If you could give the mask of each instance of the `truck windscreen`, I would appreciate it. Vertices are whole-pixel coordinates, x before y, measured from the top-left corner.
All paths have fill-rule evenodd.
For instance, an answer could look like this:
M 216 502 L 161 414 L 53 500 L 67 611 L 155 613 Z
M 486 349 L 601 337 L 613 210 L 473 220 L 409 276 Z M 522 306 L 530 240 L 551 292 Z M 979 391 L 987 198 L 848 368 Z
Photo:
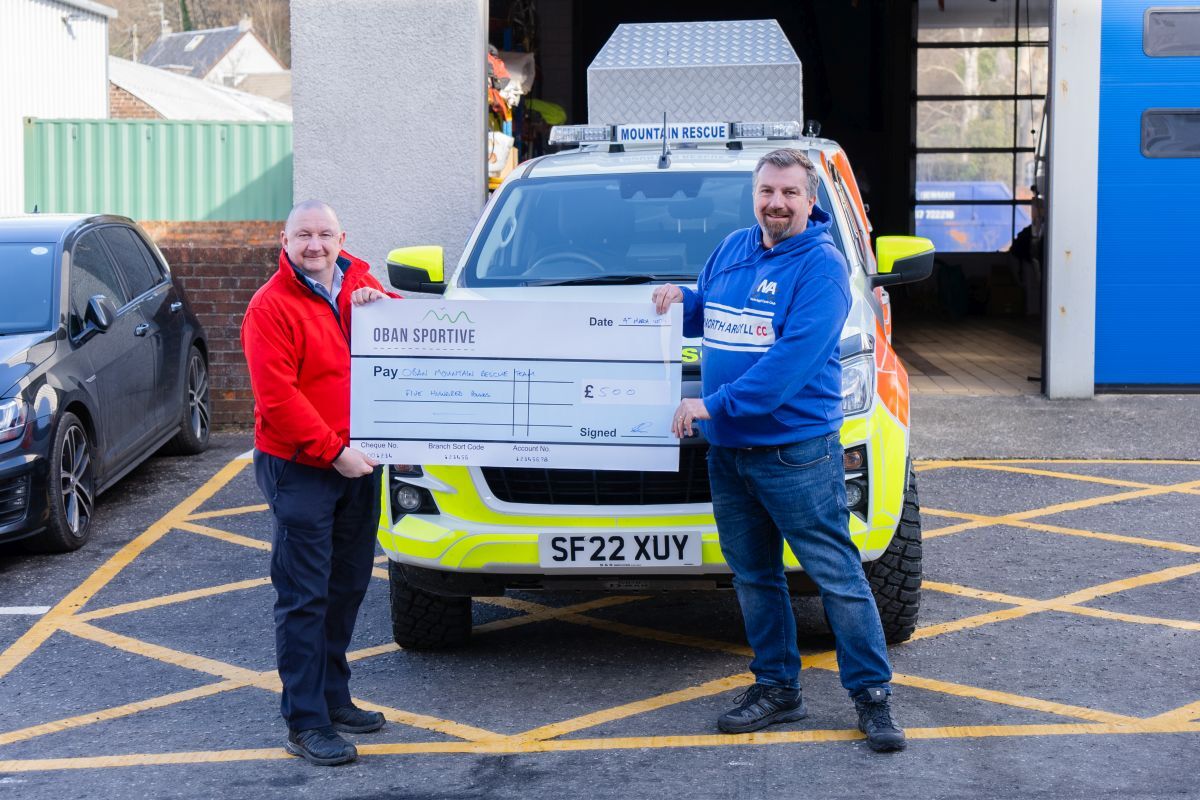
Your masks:
M 638 173 L 535 178 L 517 181 L 507 187 L 492 210 L 464 270 L 463 286 L 515 286 L 618 276 L 662 276 L 678 282 L 696 276 L 715 247 L 733 230 L 755 224 L 750 173 L 715 173 L 658 171 Z

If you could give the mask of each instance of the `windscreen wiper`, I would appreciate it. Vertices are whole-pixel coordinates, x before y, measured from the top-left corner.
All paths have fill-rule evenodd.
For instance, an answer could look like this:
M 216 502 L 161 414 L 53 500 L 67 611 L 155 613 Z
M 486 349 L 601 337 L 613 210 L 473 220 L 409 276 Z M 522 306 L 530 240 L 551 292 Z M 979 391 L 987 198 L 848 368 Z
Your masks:
M 664 281 L 681 281 L 694 282 L 697 276 L 689 274 L 652 275 L 644 274 L 611 274 L 590 276 L 567 279 L 555 279 L 528 281 L 524 282 L 524 286 L 563 286 L 586 285 L 633 285 Z

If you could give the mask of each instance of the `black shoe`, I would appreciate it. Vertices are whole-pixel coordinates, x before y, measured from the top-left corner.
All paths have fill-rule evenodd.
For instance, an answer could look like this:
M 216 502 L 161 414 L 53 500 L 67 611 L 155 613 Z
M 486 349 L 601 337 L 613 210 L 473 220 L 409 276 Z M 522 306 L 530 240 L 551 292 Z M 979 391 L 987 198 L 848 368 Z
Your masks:
M 357 751 L 354 745 L 345 740 L 335 732 L 332 726 L 298 731 L 289 731 L 288 739 L 285 748 L 288 753 L 302 757 L 310 763 L 323 766 L 331 766 L 349 762 L 357 759 Z
M 755 684 L 735 698 L 738 707 L 724 714 L 718 719 L 717 726 L 724 733 L 744 733 L 758 730 L 772 724 L 800 720 L 807 716 L 807 710 L 800 689 L 790 689 Z
M 341 732 L 354 733 L 367 733 L 377 731 L 383 727 L 385 720 L 383 713 L 359 709 L 351 703 L 337 708 L 329 709 L 329 715 L 334 729 Z
M 868 744 L 875 752 L 902 751 L 906 747 L 905 732 L 896 724 L 892 716 L 888 692 L 880 687 L 873 687 L 860 692 L 854 699 L 858 717 L 858 729 L 866 735 Z

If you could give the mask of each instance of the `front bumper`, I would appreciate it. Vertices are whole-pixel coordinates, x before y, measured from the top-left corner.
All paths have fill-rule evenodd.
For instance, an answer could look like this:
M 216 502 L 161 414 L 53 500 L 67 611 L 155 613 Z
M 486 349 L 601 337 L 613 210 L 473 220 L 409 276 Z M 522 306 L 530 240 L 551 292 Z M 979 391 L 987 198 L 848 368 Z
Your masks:
M 40 455 L 24 452 L 19 452 L 0 459 L 0 543 L 15 541 L 35 534 L 44 529 L 48 521 L 47 488 L 48 461 Z
M 422 477 L 403 480 L 431 493 L 439 513 L 402 515 L 393 525 L 389 485 L 384 487 L 379 529 L 379 544 L 393 562 L 433 573 L 470 573 L 496 576 L 495 580 L 478 584 L 483 587 L 557 584 L 586 578 L 626 583 L 638 577 L 644 581 L 660 577 L 682 582 L 689 577 L 712 581 L 725 580 L 730 571 L 723 558 L 710 503 L 669 506 L 561 506 L 505 503 L 495 498 L 477 467 L 427 467 Z M 841 432 L 843 447 L 866 446 L 869 498 L 865 518 L 850 514 L 850 535 L 865 561 L 874 560 L 886 550 L 899 521 L 907 479 L 908 430 L 878 402 L 870 413 L 846 421 Z M 702 543 L 702 563 L 691 567 L 545 568 L 539 563 L 538 536 L 559 533 L 603 533 L 612 531 L 665 533 L 675 531 L 699 532 Z M 786 547 L 783 558 L 788 571 L 799 571 L 799 564 Z

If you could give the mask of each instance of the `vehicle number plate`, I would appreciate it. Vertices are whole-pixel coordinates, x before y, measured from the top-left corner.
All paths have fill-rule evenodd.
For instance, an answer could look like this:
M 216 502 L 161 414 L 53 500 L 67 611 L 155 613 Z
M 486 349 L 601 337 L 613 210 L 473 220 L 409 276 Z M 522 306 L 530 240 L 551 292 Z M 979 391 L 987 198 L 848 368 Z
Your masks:
M 610 532 L 602 534 L 544 534 L 539 537 L 539 550 L 540 566 L 547 568 L 682 566 L 696 566 L 702 564 L 702 542 L 699 532 L 644 533 L 632 532 Z

